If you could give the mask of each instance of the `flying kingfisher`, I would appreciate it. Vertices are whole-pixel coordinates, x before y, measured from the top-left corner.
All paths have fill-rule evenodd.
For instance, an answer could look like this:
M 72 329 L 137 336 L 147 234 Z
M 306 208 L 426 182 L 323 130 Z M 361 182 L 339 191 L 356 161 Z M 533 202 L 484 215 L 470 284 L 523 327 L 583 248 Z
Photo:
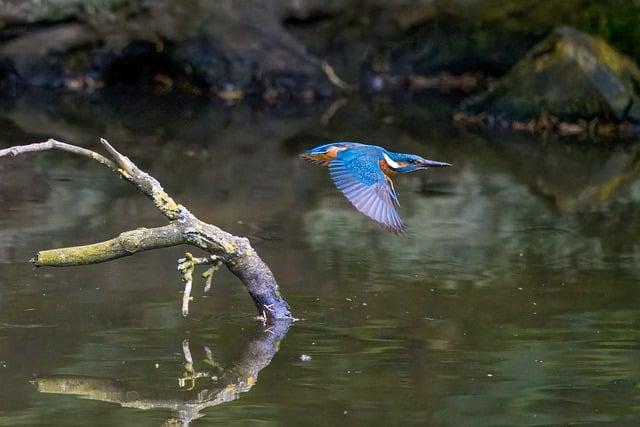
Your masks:
M 406 226 L 400 218 L 393 204 L 399 205 L 399 201 L 392 182 L 391 177 L 396 174 L 412 172 L 413 170 L 452 166 L 448 163 L 429 160 L 417 155 L 391 152 L 381 147 L 352 142 L 335 142 L 316 147 L 302 153 L 301 157 L 306 160 L 328 166 L 331 177 L 337 187 L 355 207 L 359 211 L 377 222 L 390 231 L 400 235 L 406 230 Z

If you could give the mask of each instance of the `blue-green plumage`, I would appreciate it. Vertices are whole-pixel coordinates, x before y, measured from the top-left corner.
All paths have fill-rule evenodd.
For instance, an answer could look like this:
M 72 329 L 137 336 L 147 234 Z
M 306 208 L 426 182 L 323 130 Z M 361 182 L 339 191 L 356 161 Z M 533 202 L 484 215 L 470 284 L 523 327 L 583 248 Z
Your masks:
M 391 152 L 381 147 L 352 142 L 336 142 L 319 146 L 306 151 L 301 155 L 304 159 L 328 166 L 330 174 L 336 186 L 360 212 L 375 220 L 389 230 L 400 234 L 407 228 L 399 216 L 394 205 L 400 205 L 390 177 L 397 173 L 407 173 L 416 170 L 437 167 L 451 166 L 447 163 L 438 162 L 425 159 L 417 155 Z

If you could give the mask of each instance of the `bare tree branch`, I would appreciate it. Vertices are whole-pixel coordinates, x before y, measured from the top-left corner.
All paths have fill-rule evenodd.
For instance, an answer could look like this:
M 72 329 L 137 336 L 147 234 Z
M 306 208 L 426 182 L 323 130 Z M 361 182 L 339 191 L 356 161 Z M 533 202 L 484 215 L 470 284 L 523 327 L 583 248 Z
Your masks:
M 290 309 L 285 299 L 280 294 L 276 280 L 268 267 L 257 254 L 246 238 L 235 236 L 197 218 L 185 207 L 176 203 L 164 190 L 157 180 L 137 167 L 130 159 L 120 153 L 105 140 L 101 138 L 101 143 L 114 161 L 87 149 L 50 139 L 42 143 L 11 147 L 0 151 L 0 158 L 3 157 L 50 150 L 61 150 L 93 159 L 117 173 L 146 195 L 170 222 L 167 226 L 148 229 L 142 228 L 121 233 L 118 237 L 102 242 L 82 246 L 45 250 L 39 252 L 31 261 L 36 266 L 73 266 L 99 263 L 135 254 L 142 251 L 184 244 L 200 248 L 210 254 L 210 259 L 223 264 L 243 282 L 263 319 L 291 319 Z M 187 308 L 188 302 L 183 305 L 183 312 Z M 210 283 L 210 276 L 205 279 Z M 187 302 L 190 295 L 186 294 Z
M 87 157 L 92 159 L 106 166 L 113 171 L 117 171 L 118 167 L 116 164 L 103 156 L 90 150 L 80 147 L 58 141 L 54 139 L 50 139 L 45 142 L 19 146 L 16 146 L 0 150 L 0 157 L 10 156 L 14 157 L 18 155 L 22 154 L 52 150 L 60 150 Z
M 47 266 L 74 266 L 100 263 L 132 255 L 136 253 L 148 250 L 179 245 L 183 243 L 183 239 L 180 229 L 173 224 L 150 229 L 142 228 L 121 233 L 118 237 L 102 242 L 88 245 L 40 251 L 31 261 L 36 267 Z
M 129 159 L 120 153 L 103 138 L 99 140 L 118 166 L 118 173 L 136 187 L 154 202 L 157 208 L 171 221 L 179 219 L 181 217 L 192 216 L 190 212 L 179 205 L 166 193 L 158 181 L 150 175 L 140 169 Z
M 213 265 L 203 273 L 202 276 L 205 280 L 204 294 L 210 290 L 213 273 L 220 267 L 221 262 L 218 256 L 214 255 L 207 257 L 194 257 L 191 253 L 187 252 L 183 258 L 178 259 L 178 271 L 181 273 L 182 279 L 185 285 L 183 296 L 182 312 L 183 316 L 187 316 L 189 311 L 188 305 L 191 298 L 190 296 L 193 280 L 193 274 L 197 265 Z

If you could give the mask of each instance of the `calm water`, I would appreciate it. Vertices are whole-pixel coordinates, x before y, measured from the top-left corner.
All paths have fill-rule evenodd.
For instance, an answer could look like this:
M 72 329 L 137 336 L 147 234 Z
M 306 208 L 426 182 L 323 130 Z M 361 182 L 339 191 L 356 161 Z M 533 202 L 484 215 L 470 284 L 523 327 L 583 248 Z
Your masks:
M 217 273 L 212 291 L 204 298 L 198 281 L 189 319 L 180 315 L 181 284 L 174 268 L 184 247 L 155 251 L 98 266 L 33 270 L 26 261 L 37 249 L 94 242 L 133 227 L 161 225 L 164 220 L 144 197 L 94 163 L 53 152 L 0 163 L 0 425 L 158 425 L 193 420 L 193 425 L 255 424 L 270 425 L 420 425 L 459 426 L 566 425 L 637 425 L 640 405 L 640 144 L 547 139 L 518 134 L 490 134 L 450 127 L 450 103 L 435 97 L 412 104 L 394 100 L 356 102 L 291 111 L 212 106 L 181 100 L 119 94 L 98 99 L 27 98 L 1 106 L 0 147 L 43 140 L 50 135 L 93 148 L 98 137 L 103 135 L 161 180 L 167 190 L 200 217 L 249 238 L 272 268 L 300 323 L 265 331 L 255 319 L 254 307 L 240 283 L 226 271 Z M 294 154 L 322 141 L 342 138 L 357 139 L 454 163 L 452 168 L 401 177 L 395 180 L 410 233 L 402 239 L 382 231 L 352 209 L 332 185 L 325 170 L 298 162 Z

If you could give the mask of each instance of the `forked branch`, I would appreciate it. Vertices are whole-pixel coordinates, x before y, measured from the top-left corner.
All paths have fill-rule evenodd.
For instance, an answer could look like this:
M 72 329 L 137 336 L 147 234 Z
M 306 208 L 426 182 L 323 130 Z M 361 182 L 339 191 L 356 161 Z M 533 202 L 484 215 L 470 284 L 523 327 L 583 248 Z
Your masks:
M 212 261 L 192 264 L 223 264 L 243 282 L 264 320 L 279 319 L 291 319 L 290 309 L 284 297 L 280 294 L 276 280 L 268 267 L 257 254 L 246 238 L 235 236 L 213 225 L 201 221 L 182 205 L 176 203 L 164 190 L 157 180 L 137 167 L 130 159 L 120 153 L 104 139 L 99 140 L 111 159 L 90 150 L 51 139 L 45 142 L 8 148 L 0 150 L 0 158 L 50 150 L 60 150 L 90 158 L 117 173 L 146 195 L 169 221 L 168 225 L 151 229 L 141 228 L 124 232 L 112 239 L 102 242 L 81 246 L 44 250 L 39 252 L 31 261 L 37 267 L 48 266 L 55 267 L 94 264 L 132 255 L 138 252 L 184 244 L 199 248 L 209 253 L 207 258 L 193 258 L 197 260 L 207 259 Z M 183 314 L 188 310 L 189 294 L 185 292 L 186 304 L 183 300 Z M 213 269 L 208 269 L 206 278 L 208 287 Z

